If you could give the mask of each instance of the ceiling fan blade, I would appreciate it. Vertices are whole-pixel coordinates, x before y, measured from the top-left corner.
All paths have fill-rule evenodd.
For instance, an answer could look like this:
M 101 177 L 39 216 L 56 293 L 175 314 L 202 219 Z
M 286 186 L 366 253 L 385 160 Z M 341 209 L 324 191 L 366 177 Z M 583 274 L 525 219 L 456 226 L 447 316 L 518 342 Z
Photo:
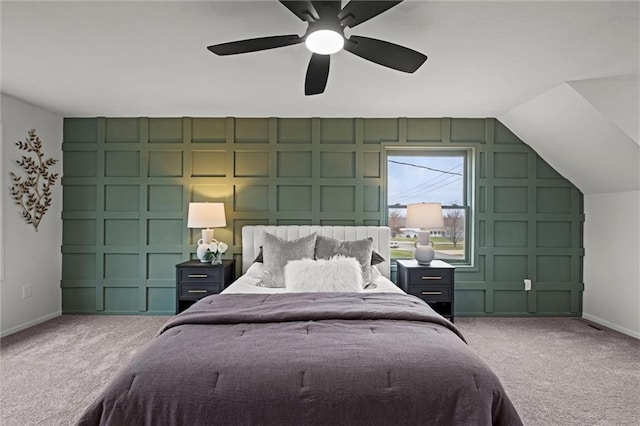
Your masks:
M 300 20 L 307 22 L 314 22 L 319 19 L 319 15 L 316 9 L 311 1 L 281 1 L 279 2 L 296 15 Z
M 287 35 L 263 37 L 230 42 L 208 46 L 207 49 L 218 55 L 229 55 L 245 53 L 270 49 L 301 43 L 304 40 L 297 35 L 293 34 L 294 35 Z
M 330 59 L 330 55 L 322 55 L 314 53 L 312 56 L 308 66 L 305 83 L 305 95 L 311 95 L 323 93 L 327 83 L 329 71 Z
M 320 19 L 329 19 L 333 20 L 337 16 L 341 9 L 342 0 L 333 1 L 313 1 L 314 5 L 320 16 Z
M 338 14 L 338 20 L 345 26 L 352 28 L 382 13 L 403 1 L 363 1 L 351 0 Z
M 353 36 L 345 40 L 344 49 L 362 58 L 392 69 L 409 73 L 415 72 L 426 60 L 427 56 L 421 53 L 399 45 L 376 39 L 358 36 Z

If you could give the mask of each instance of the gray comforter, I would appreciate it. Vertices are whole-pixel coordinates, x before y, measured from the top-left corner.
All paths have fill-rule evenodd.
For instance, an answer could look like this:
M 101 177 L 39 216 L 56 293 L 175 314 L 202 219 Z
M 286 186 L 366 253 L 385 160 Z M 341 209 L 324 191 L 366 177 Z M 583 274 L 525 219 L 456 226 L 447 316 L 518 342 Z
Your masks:
M 122 369 L 103 393 L 85 412 L 79 421 L 80 425 L 209 425 L 521 425 L 521 421 L 497 378 L 487 366 L 466 344 L 457 329 L 416 297 L 399 294 L 296 293 L 292 294 L 234 294 L 209 296 L 167 322 L 149 346 Z

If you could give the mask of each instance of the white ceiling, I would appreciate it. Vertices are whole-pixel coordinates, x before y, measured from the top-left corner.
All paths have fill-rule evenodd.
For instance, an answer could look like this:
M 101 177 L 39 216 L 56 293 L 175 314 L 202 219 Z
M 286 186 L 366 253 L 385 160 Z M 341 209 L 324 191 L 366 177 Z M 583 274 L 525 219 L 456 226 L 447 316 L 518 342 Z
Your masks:
M 406 1 L 348 32 L 395 42 L 425 53 L 430 58 L 415 74 L 405 74 L 376 65 L 343 51 L 333 55 L 326 93 L 306 98 L 303 93 L 304 79 L 310 53 L 301 45 L 235 56 L 219 57 L 205 50 L 207 45 L 246 38 L 292 33 L 303 34 L 306 25 L 276 1 L 247 2 L 139 1 L 114 2 L 82 1 L 55 2 L 1 1 L 1 90 L 5 93 L 64 116 L 314 116 L 337 117 L 405 116 L 496 117 L 565 82 L 614 76 L 639 74 L 639 2 L 594 1 L 578 2 L 505 1 L 501 2 L 461 1 Z

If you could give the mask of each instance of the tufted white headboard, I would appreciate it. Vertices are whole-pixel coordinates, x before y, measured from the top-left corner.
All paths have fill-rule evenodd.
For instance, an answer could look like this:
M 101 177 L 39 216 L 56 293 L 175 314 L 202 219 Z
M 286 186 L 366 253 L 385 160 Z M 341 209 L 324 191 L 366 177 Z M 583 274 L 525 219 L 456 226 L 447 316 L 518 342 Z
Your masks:
M 242 231 L 242 274 L 246 272 L 253 262 L 263 244 L 265 231 L 287 240 L 293 240 L 316 232 L 321 235 L 344 241 L 359 240 L 372 236 L 374 242 L 373 248 L 387 260 L 377 266 L 383 276 L 390 278 L 390 228 L 385 226 L 352 226 L 290 225 L 269 226 L 261 225 L 243 226 Z

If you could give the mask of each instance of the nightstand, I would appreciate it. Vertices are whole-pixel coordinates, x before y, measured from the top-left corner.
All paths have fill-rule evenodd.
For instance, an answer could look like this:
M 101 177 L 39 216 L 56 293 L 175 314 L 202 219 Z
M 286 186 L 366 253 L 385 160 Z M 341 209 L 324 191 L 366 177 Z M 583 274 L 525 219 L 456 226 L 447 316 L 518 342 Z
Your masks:
M 200 299 L 211 294 L 217 294 L 233 282 L 234 278 L 235 260 L 223 260 L 221 264 L 214 264 L 201 262 L 198 260 L 191 260 L 176 265 L 176 313 L 181 312 Z
M 436 312 L 453 322 L 454 318 L 454 274 L 455 268 L 451 265 L 439 260 L 433 260 L 430 265 L 419 265 L 416 260 L 397 260 L 398 286 L 407 293 L 419 297 L 429 304 Z

